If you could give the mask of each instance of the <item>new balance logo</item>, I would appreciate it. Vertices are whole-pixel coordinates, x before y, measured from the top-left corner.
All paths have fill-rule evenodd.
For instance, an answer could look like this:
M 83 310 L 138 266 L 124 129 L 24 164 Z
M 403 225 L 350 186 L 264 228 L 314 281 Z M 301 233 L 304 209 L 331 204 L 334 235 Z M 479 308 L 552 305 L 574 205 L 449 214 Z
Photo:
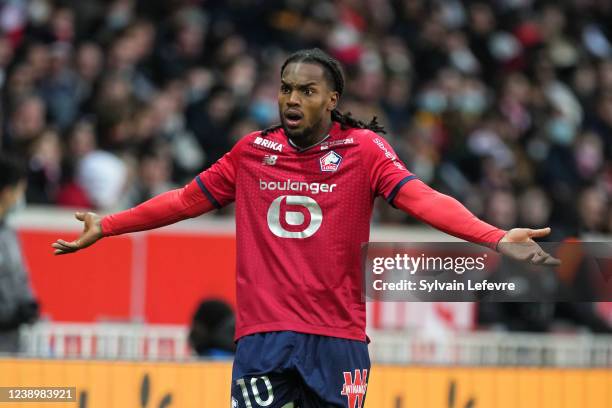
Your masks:
M 263 137 L 256 137 L 255 141 L 254 139 L 254 144 L 257 145 L 261 146 L 265 148 L 280 152 L 282 152 L 283 145 L 280 143 L 274 142 L 270 140 L 262 138 Z
M 348 408 L 362 408 L 365 395 L 367 388 L 367 377 L 368 369 L 358 370 L 356 368 L 354 380 L 351 372 L 343 372 L 344 379 L 344 383 L 341 394 L 347 396 L 347 403 Z
M 262 162 L 265 165 L 273 166 L 275 165 L 278 158 L 278 156 L 276 155 L 265 155 Z

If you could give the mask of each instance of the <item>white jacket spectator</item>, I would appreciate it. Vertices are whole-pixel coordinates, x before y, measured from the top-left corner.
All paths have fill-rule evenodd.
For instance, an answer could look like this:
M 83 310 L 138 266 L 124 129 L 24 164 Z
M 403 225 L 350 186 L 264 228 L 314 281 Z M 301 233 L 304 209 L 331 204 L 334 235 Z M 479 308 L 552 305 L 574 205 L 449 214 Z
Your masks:
M 125 189 L 128 173 L 127 168 L 123 161 L 113 154 L 105 151 L 98 150 L 88 154 L 79 162 L 77 172 L 77 181 L 86 193 L 89 199 L 98 209 L 107 210 L 116 209 L 122 195 Z

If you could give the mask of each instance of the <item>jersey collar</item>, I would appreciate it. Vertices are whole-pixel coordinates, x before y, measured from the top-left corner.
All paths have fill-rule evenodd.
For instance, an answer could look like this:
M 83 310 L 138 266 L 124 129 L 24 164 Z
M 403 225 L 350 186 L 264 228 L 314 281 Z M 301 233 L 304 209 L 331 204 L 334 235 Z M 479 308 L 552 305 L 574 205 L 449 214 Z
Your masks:
M 326 141 L 330 136 L 329 132 L 325 137 L 318 142 L 310 146 L 302 148 L 294 144 L 289 137 L 287 137 L 288 143 L 295 149 L 299 152 L 303 152 L 319 145 Z
M 287 140 L 290 146 L 291 146 L 299 152 L 303 152 L 320 145 L 329 139 L 337 130 L 340 125 L 336 122 L 332 122 L 332 126 L 330 128 L 329 132 L 326 136 L 316 143 L 310 146 L 309 146 L 302 148 L 293 143 L 289 137 L 287 135 Z

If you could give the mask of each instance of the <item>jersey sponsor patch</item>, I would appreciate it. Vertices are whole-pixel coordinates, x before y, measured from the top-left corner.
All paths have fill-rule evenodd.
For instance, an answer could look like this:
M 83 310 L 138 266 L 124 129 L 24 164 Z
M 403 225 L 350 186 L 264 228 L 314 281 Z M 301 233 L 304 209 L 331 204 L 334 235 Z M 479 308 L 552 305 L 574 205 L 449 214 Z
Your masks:
M 345 139 L 337 140 L 323 143 L 320 147 L 320 150 L 327 150 L 335 146 L 351 144 L 355 143 L 353 138 L 347 138 Z
M 373 141 L 384 153 L 385 157 L 386 157 L 393 162 L 393 163 L 397 168 L 401 170 L 405 170 L 404 166 L 398 161 L 396 156 L 389 151 L 381 140 L 377 138 L 376 137 Z
M 367 378 L 368 370 L 366 369 L 361 370 L 357 369 L 354 372 L 354 379 L 351 372 L 343 372 L 344 382 L 341 392 L 342 395 L 347 397 L 347 404 L 348 408 L 362 408 L 365 395 L 367 388 Z
M 324 155 L 320 159 L 320 168 L 322 172 L 334 172 L 338 170 L 342 161 L 342 156 L 334 151 L 331 151 Z
M 257 136 L 259 137 L 256 137 L 254 141 L 253 140 L 254 145 L 267 149 L 273 150 L 278 152 L 282 152 L 283 146 L 281 143 L 270 141 L 272 140 L 262 138 L 262 137 Z
M 263 190 L 276 191 L 274 190 L 282 191 L 309 192 L 315 194 L 333 192 L 337 184 L 330 184 L 325 183 L 293 181 L 290 178 L 283 181 L 266 181 L 260 179 L 259 182 L 260 186 L 260 190 L 265 191 Z

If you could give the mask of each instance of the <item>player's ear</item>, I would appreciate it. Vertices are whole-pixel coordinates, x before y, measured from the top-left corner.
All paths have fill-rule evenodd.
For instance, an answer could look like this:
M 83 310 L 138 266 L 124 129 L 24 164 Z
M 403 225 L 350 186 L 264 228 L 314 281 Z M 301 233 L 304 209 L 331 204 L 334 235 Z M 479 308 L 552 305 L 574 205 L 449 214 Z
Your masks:
M 339 95 L 337 91 L 333 91 L 330 93 L 330 97 L 327 108 L 328 111 L 331 111 L 337 108 L 339 97 Z

